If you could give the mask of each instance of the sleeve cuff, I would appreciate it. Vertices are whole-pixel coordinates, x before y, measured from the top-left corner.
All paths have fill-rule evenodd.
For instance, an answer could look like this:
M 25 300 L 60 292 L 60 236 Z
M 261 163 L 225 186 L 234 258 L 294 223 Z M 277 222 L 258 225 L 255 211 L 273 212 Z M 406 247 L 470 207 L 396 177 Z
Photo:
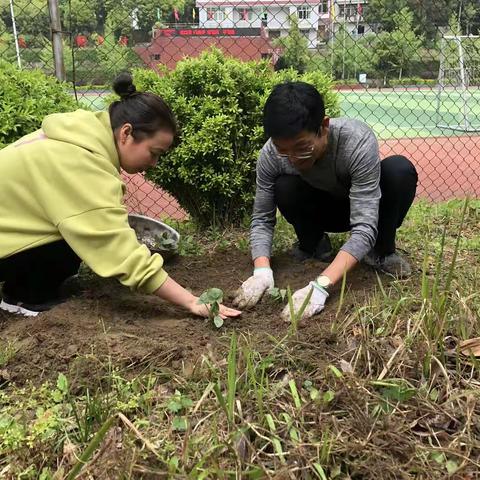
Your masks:
M 271 256 L 271 249 L 269 246 L 261 245 L 259 246 L 254 246 L 251 251 L 252 259 L 254 260 L 259 257 L 266 257 L 270 258 Z
M 365 256 L 368 253 L 369 249 L 365 247 L 361 247 L 349 245 L 348 242 L 339 249 L 346 252 L 353 256 L 359 263 Z
M 150 294 L 154 293 L 159 288 L 163 285 L 163 283 L 167 280 L 168 276 L 167 272 L 161 268 L 155 275 L 148 279 L 148 280 L 145 284 L 141 286 L 139 290 L 145 293 Z

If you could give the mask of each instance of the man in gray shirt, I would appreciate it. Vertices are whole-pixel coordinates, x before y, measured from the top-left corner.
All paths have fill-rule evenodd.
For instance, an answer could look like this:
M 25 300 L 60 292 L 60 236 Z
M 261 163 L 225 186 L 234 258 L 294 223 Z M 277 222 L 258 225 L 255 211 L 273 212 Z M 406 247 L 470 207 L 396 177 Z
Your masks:
M 300 261 L 309 258 L 331 261 L 331 244 L 327 232 L 351 232 L 350 237 L 321 275 L 293 295 L 294 306 L 297 311 L 311 291 L 311 296 L 303 317 L 310 317 L 323 309 L 330 287 L 342 279 L 343 275 L 361 261 L 387 273 L 401 277 L 411 275 L 410 264 L 395 251 L 396 229 L 401 225 L 415 197 L 417 181 L 417 173 L 412 163 L 403 156 L 392 156 L 380 161 L 378 142 L 372 130 L 362 122 L 346 118 L 330 119 L 326 117 L 323 98 L 313 86 L 303 82 L 286 82 L 275 87 L 267 100 L 264 111 L 264 130 L 270 138 L 262 148 L 257 165 L 257 186 L 251 228 L 251 246 L 255 273 L 241 285 L 234 302 L 241 308 L 255 305 L 266 290 L 274 286 L 273 272 L 270 267 L 271 248 L 277 208 L 294 228 L 298 239 L 292 254 Z M 288 305 L 282 314 L 287 321 L 290 315 Z

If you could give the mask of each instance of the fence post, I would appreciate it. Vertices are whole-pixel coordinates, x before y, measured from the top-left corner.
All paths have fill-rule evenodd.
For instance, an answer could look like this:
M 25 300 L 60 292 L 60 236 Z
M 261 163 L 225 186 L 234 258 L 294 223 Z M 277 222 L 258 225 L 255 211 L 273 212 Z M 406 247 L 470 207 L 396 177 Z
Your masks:
M 16 26 L 13 1 L 11 0 L 10 1 L 10 8 L 11 18 L 13 30 L 15 44 L 16 54 L 18 66 L 20 68 L 22 67 L 18 40 L 18 36 Z
M 54 58 L 55 74 L 59 81 L 66 81 L 62 37 L 62 28 L 58 5 L 58 0 L 48 0 L 52 37 L 52 46 Z

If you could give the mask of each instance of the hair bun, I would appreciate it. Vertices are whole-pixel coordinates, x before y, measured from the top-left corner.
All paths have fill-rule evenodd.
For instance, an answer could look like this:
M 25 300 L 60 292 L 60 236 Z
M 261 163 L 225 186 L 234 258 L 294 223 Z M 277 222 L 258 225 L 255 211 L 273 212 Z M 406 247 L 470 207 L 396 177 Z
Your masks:
M 124 72 L 119 74 L 116 78 L 113 83 L 113 90 L 121 99 L 125 99 L 131 96 L 136 92 L 136 88 L 133 82 L 133 79 L 130 73 Z

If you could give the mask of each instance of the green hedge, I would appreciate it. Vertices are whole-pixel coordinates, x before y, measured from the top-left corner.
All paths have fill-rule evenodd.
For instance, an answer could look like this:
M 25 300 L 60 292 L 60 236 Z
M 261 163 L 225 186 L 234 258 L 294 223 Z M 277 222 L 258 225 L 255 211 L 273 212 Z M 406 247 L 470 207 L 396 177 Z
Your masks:
M 53 78 L 45 76 L 41 71 L 20 70 L 6 62 L 0 62 L 0 149 L 40 127 L 43 118 L 48 114 L 56 112 L 70 111 L 76 109 L 77 105 L 64 86 L 60 84 Z
M 138 89 L 160 94 L 172 107 L 178 119 L 181 129 L 179 146 L 159 161 L 158 166 L 147 175 L 150 179 L 177 198 L 181 206 L 201 225 L 219 225 L 238 224 L 251 212 L 255 187 L 255 165 L 259 151 L 264 141 L 262 125 L 262 112 L 265 101 L 274 85 L 286 79 L 295 80 L 301 79 L 312 83 L 324 94 L 329 116 L 339 116 L 338 96 L 332 90 L 332 79 L 321 72 L 311 72 L 301 76 L 292 70 L 273 72 L 267 62 L 244 62 L 224 56 L 219 50 L 213 49 L 203 53 L 200 57 L 179 62 L 175 70 L 159 76 L 151 70 L 136 70 L 134 76 Z

